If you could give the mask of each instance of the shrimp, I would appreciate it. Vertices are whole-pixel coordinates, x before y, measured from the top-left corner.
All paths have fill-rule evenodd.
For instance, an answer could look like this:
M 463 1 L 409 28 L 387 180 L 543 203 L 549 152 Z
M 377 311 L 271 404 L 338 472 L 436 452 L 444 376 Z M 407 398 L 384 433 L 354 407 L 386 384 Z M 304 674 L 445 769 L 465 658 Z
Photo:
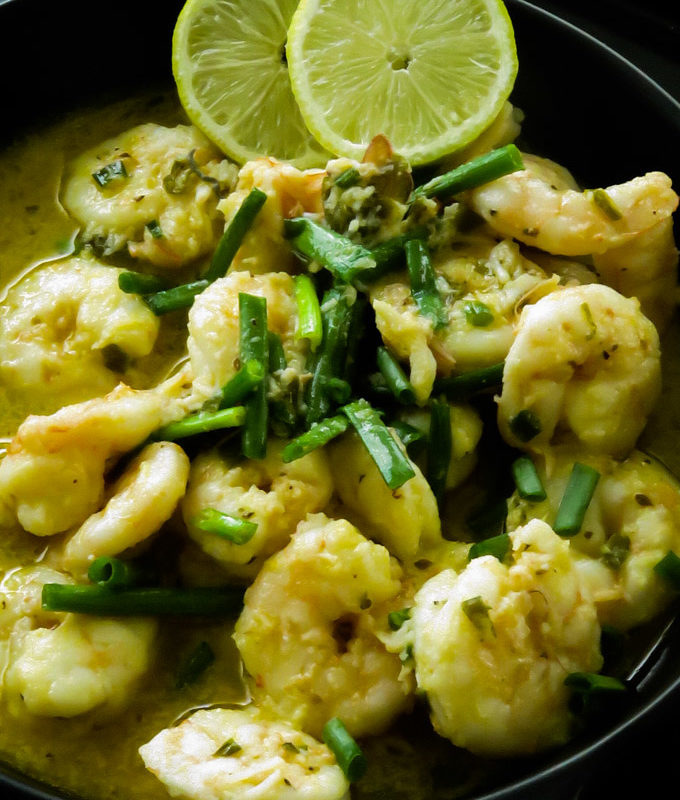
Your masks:
M 514 495 L 509 502 L 508 528 L 518 526 L 535 517 L 551 523 L 554 519 L 574 463 L 580 461 L 597 469 L 601 476 L 585 515 L 580 532 L 570 539 L 575 564 L 592 594 L 601 623 L 627 630 L 652 619 L 666 607 L 672 597 L 671 589 L 653 568 L 670 550 L 680 554 L 680 487 L 677 481 L 660 463 L 643 453 L 634 450 L 622 463 L 606 455 L 585 454 L 570 448 L 561 448 L 552 453 L 548 464 L 538 460 L 537 465 L 548 499 L 539 503 L 529 503 Z
M 296 263 L 291 250 L 284 237 L 284 220 L 307 213 L 322 213 L 321 188 L 325 172 L 319 169 L 299 170 L 289 164 L 270 158 L 259 158 L 245 164 L 240 170 L 236 190 L 219 203 L 218 208 L 229 223 L 245 198 L 254 187 L 266 193 L 267 198 L 252 227 L 245 237 L 231 265 L 231 270 L 245 270 L 255 274 L 260 274 L 282 270 L 293 271 Z
M 105 473 L 118 457 L 143 442 L 155 429 L 186 415 L 188 407 L 186 375 L 180 373 L 154 389 L 136 391 L 122 384 L 103 397 L 65 407 L 49 416 L 28 416 L 8 446 L 7 454 L 0 464 L 0 498 L 4 523 L 10 525 L 17 521 L 27 531 L 39 536 L 46 536 L 66 531 L 79 525 L 101 508 L 104 499 Z
M 148 444 L 128 466 L 109 492 L 110 498 L 102 510 L 89 517 L 79 529 L 71 535 L 65 545 L 62 564 L 71 574 L 84 578 L 91 562 L 97 557 L 117 555 L 143 541 L 157 531 L 170 517 L 185 491 L 189 473 L 189 459 L 178 445 L 168 442 Z
M 368 541 L 345 519 L 332 520 L 319 513 L 302 522 L 286 547 L 269 558 L 246 594 L 243 610 L 235 626 L 234 639 L 253 684 L 255 702 L 318 738 L 327 719 L 339 716 L 353 737 L 383 732 L 394 718 L 411 707 L 411 677 L 402 675 L 400 657 L 387 651 L 377 634 L 387 631 L 387 611 L 399 599 L 401 570 L 383 546 Z
M 416 677 L 419 689 L 427 693 L 434 729 L 454 743 L 479 755 L 500 756 L 528 754 L 566 742 L 570 733 L 569 693 L 563 681 L 571 671 L 598 671 L 603 664 L 599 648 L 600 630 L 593 601 L 582 586 L 579 573 L 571 559 L 569 542 L 558 537 L 545 522 L 534 520 L 510 533 L 513 559 L 508 566 L 490 555 L 473 559 L 460 574 L 446 569 L 431 579 L 417 592 L 411 620 Z
M 146 766 L 164 784 L 170 795 L 183 797 L 187 800 L 227 800 L 231 798 L 247 798 L 255 800 L 349 800 L 349 784 L 328 748 L 312 737 L 301 732 L 286 722 L 268 718 L 252 705 L 243 709 L 215 708 L 197 711 L 178 725 L 163 730 L 138 750 Z
M 154 124 L 144 124 L 106 141 L 77 157 L 67 170 L 61 195 L 62 202 L 66 209 L 83 227 L 81 235 L 84 242 L 92 242 L 105 256 L 124 249 L 134 258 L 147 261 L 161 268 L 176 269 L 213 250 L 221 234 L 222 216 L 217 209 L 219 197 L 235 184 L 237 167 L 223 158 L 196 127 L 182 125 L 170 128 Z
M 182 503 L 182 511 L 189 534 L 201 547 L 231 573 L 244 577 L 253 577 L 259 570 L 264 560 L 287 543 L 298 524 L 310 513 L 322 511 L 330 500 L 333 490 L 332 478 L 325 451 L 317 450 L 288 464 L 281 461 L 281 452 L 285 443 L 272 437 L 268 443 L 266 458 L 258 460 L 231 459 L 215 450 L 199 455 L 192 464 L 188 491 Z M 202 531 L 195 521 L 196 515 L 208 507 L 256 523 L 257 528 L 251 540 L 243 544 L 236 544 L 214 534 Z
M 135 359 L 148 355 L 153 349 L 159 330 L 159 320 L 138 295 L 126 294 L 118 288 L 118 276 L 123 271 L 84 257 L 72 257 L 30 272 L 12 286 L 0 308 L 0 381 L 15 391 L 27 392 L 34 396 L 46 395 L 59 406 L 69 402 L 78 402 L 109 391 L 123 378 L 128 382 L 135 373 L 131 368 Z M 115 362 L 123 360 L 122 369 Z
M 671 215 L 678 206 L 678 195 L 672 190 L 670 177 L 660 172 L 651 172 L 622 184 L 595 191 L 580 191 L 568 172 L 554 162 L 528 154 L 523 154 L 525 168 L 479 187 L 469 192 L 469 201 L 472 207 L 496 232 L 556 255 L 578 256 L 600 253 L 624 245 Z
M 637 299 L 628 299 L 605 285 L 591 284 L 584 286 L 567 288 L 546 297 L 523 310 L 516 337 L 506 358 L 498 410 L 499 429 L 509 444 L 536 452 L 545 452 L 551 444 L 570 441 L 593 451 L 623 456 L 633 447 L 659 395 L 661 386 L 659 339 L 655 326 L 641 313 Z
M 353 432 L 340 438 L 330 446 L 329 451 L 335 489 L 340 499 L 350 512 L 357 515 L 370 535 L 386 547 L 393 555 L 402 560 L 414 560 L 425 550 L 441 542 L 441 529 L 436 500 L 428 483 L 417 465 L 411 463 L 416 475 L 396 490 L 389 489 L 370 455 L 357 435 Z
M 305 362 L 308 346 L 305 339 L 296 339 L 297 308 L 292 277 L 284 271 L 255 276 L 246 271 L 231 272 L 225 277 L 216 281 L 197 297 L 189 313 L 187 345 L 194 379 L 193 384 L 195 395 L 207 399 L 217 394 L 239 368 L 239 293 L 247 293 L 266 298 L 269 330 L 280 335 L 288 365 L 287 370 L 299 376 L 305 372 Z
M 370 297 L 376 316 L 376 324 L 386 344 L 398 358 L 410 362 L 410 377 L 418 403 L 423 404 L 430 394 L 437 374 L 448 374 L 454 369 L 463 372 L 492 365 L 504 359 L 514 338 L 518 309 L 525 303 L 533 302 L 557 288 L 560 278 L 550 276 L 520 253 L 518 245 L 508 240 L 497 242 L 486 235 L 468 239 L 460 248 L 442 251 L 433 261 L 439 289 L 445 301 L 447 318 L 445 326 L 435 332 L 430 319 L 419 312 L 406 276 L 396 278 L 391 275 L 372 286 Z M 473 302 L 482 304 L 488 317 L 481 325 L 471 314 L 470 306 Z

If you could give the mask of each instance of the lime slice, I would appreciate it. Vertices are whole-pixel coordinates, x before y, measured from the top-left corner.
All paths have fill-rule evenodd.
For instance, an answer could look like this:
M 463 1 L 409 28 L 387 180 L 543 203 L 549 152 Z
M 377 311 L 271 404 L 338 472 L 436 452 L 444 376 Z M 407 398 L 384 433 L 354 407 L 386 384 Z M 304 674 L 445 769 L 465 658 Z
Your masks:
M 173 71 L 180 99 L 190 120 L 230 157 L 241 163 L 259 156 L 273 156 L 302 168 L 324 164 L 328 157 L 307 130 L 291 90 L 284 50 L 288 25 L 298 0 L 188 0 L 181 12 L 175 27 L 172 46 Z
M 335 154 L 360 159 L 373 136 L 384 133 L 396 150 L 413 164 L 429 163 L 468 144 L 490 124 L 511 92 L 517 70 L 517 57 L 511 21 L 501 0 L 301 0 L 289 28 L 287 50 L 292 87 L 307 127 L 324 146 Z

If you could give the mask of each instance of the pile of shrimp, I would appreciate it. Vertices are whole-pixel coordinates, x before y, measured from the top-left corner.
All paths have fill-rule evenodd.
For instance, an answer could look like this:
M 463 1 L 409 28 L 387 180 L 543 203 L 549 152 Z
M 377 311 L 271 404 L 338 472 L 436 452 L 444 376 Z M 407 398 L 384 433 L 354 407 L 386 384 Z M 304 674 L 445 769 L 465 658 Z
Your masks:
M 164 537 L 178 553 L 174 579 L 186 585 L 240 583 L 248 588 L 235 626 L 223 625 L 239 651 L 250 702 L 244 707 L 207 706 L 162 729 L 138 751 L 142 762 L 172 794 L 195 800 L 234 798 L 349 798 L 349 782 L 322 736 L 326 721 L 338 717 L 353 738 L 377 737 L 414 708 L 426 708 L 436 733 L 475 754 L 494 757 L 532 754 L 567 742 L 577 725 L 566 677 L 603 670 L 602 625 L 628 630 L 662 613 L 673 593 L 654 567 L 670 550 L 680 554 L 680 487 L 664 467 L 635 446 L 661 394 L 660 338 L 674 309 L 677 258 L 671 226 L 678 199 L 666 174 L 652 172 L 604 190 L 608 209 L 558 164 L 525 152 L 522 168 L 443 203 L 421 198 L 410 205 L 411 170 L 379 136 L 360 163 L 341 158 L 305 173 L 266 157 L 235 168 L 194 127 L 145 124 L 76 157 L 64 175 L 61 202 L 81 228 L 81 252 L 29 271 L 9 289 L 0 308 L 0 380 L 48 397 L 57 411 L 25 418 L 0 464 L 0 520 L 46 544 L 38 563 L 15 564 L 0 581 L 1 696 L 5 713 L 20 717 L 116 718 L 153 666 L 157 621 L 46 611 L 39 602 L 44 583 L 87 584 L 89 567 L 99 556 L 131 558 L 151 552 Z M 208 406 L 239 369 L 239 293 L 266 297 L 269 329 L 280 337 L 287 366 L 271 380 L 270 393 L 309 383 L 310 341 L 299 335 L 294 275 L 304 270 L 284 235 L 285 219 L 306 215 L 356 243 L 370 247 L 424 224 L 447 319 L 438 327 L 418 310 L 405 269 L 392 271 L 362 290 L 380 341 L 402 365 L 414 390 L 414 402 L 399 412 L 400 421 L 428 436 L 431 400 L 440 380 L 504 363 L 499 393 L 450 403 L 451 453 L 442 500 L 429 485 L 426 455 L 407 450 L 414 476 L 392 491 L 355 431 L 290 462 L 283 458 L 287 435 L 271 430 L 265 459 L 247 459 L 219 436 L 198 445 L 159 440 L 154 432 Z M 186 317 L 186 360 L 155 386 L 135 385 L 136 362 L 156 349 L 159 322 L 140 296 L 119 290 L 120 257 L 159 277 L 197 273 L 253 186 L 265 193 L 267 200 L 225 275 L 197 295 Z M 503 528 L 508 544 L 505 555 L 479 554 L 462 513 L 492 458 L 482 444 L 489 433 L 532 460 L 547 492 L 542 502 L 511 495 Z M 572 468 L 579 461 L 601 474 L 579 533 L 567 539 L 551 527 Z M 208 532 L 196 521 L 207 508 L 257 523 L 256 534 L 241 545 Z M 507 143 L 518 131 L 499 123 L 483 136 L 472 155 Z M 101 186 L 91 176 L 110 162 L 124 164 L 125 179 Z M 480 325 L 467 314 L 470 303 L 484 304 L 489 320 Z M 348 168 L 359 177 L 348 189 L 334 182 Z M 116 370 L 105 356 L 113 350 L 124 359 Z M 534 421 L 529 435 L 516 422 L 523 417 Z

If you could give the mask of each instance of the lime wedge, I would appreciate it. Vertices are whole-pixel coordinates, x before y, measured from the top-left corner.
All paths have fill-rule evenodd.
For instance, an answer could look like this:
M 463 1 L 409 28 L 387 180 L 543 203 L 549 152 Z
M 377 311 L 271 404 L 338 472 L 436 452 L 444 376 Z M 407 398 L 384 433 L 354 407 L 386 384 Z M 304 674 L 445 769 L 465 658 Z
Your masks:
M 328 156 L 309 133 L 301 116 L 291 90 L 285 54 L 287 29 L 298 0 L 188 0 L 180 14 L 175 27 L 172 46 L 173 71 L 180 99 L 190 120 L 230 157 L 240 163 L 259 156 L 272 156 L 292 163 L 301 168 L 322 165 Z
M 501 0 L 302 0 L 293 16 L 288 34 L 287 55 L 293 90 L 307 127 L 324 147 L 335 154 L 360 159 L 373 136 L 384 134 L 396 150 L 413 164 L 429 163 L 470 143 L 494 120 L 512 89 L 517 70 L 517 58 L 512 24 Z

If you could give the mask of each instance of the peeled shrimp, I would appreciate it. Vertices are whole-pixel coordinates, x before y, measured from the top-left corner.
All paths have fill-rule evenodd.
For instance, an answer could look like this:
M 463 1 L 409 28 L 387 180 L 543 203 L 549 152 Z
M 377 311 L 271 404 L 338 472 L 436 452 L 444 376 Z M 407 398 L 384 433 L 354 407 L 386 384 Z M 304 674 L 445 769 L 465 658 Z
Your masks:
M 230 798 L 247 798 L 251 800 L 349 800 L 349 785 L 330 750 L 323 744 L 283 721 L 269 718 L 252 706 L 243 709 L 215 708 L 197 711 L 178 725 L 163 730 L 138 750 L 146 766 L 164 785 L 170 794 L 192 800 L 226 800 Z M 231 751 L 220 755 L 220 748 L 231 742 Z
M 553 162 L 523 153 L 525 169 L 507 175 L 471 191 L 469 197 L 472 208 L 485 219 L 496 232 L 553 254 L 577 256 L 600 253 L 625 244 L 671 215 L 678 206 L 678 197 L 671 187 L 671 179 L 662 172 L 651 172 L 624 183 L 606 188 L 605 202 L 612 203 L 608 211 L 596 203 L 593 191 L 580 191 L 567 171 Z
M 419 689 L 427 693 L 434 729 L 457 745 L 480 755 L 497 756 L 528 754 L 565 742 L 571 733 L 571 718 L 568 708 L 569 692 L 563 681 L 571 671 L 597 671 L 603 666 L 599 648 L 600 630 L 593 601 L 589 597 L 571 557 L 569 542 L 558 537 L 545 522 L 534 520 L 509 534 L 512 544 L 512 562 L 507 566 L 491 555 L 473 559 L 460 574 L 448 569 L 431 578 L 416 595 L 411 622 L 416 675 Z
M 393 719 L 411 706 L 411 688 L 409 677 L 402 677 L 399 656 L 388 652 L 378 637 L 380 630 L 388 631 L 386 605 L 400 596 L 400 569 L 383 546 L 367 541 L 351 523 L 341 519 L 331 520 L 321 514 L 311 516 L 299 526 L 288 546 L 269 558 L 245 595 L 244 609 L 236 624 L 234 638 L 253 685 L 252 690 L 257 703 L 315 736 L 319 736 L 326 721 L 338 715 L 353 736 L 382 733 Z
M 234 459 L 215 451 L 200 454 L 192 464 L 188 491 L 182 503 L 182 510 L 189 534 L 207 553 L 218 560 L 230 573 L 251 578 L 259 571 L 264 560 L 286 544 L 298 525 L 309 513 L 321 511 L 327 506 L 333 492 L 333 483 L 325 452 L 319 449 L 288 464 L 281 460 L 282 441 L 271 438 L 268 443 L 266 458 L 258 460 L 244 460 Z M 195 524 L 195 516 L 208 507 L 256 523 L 257 529 L 251 540 L 243 544 L 236 544 L 214 534 L 203 531 Z
M 577 443 L 593 451 L 623 456 L 633 447 L 659 395 L 661 385 L 659 339 L 653 324 L 641 313 L 637 299 L 626 299 L 608 286 L 591 284 L 565 289 L 550 295 L 523 310 L 516 337 L 506 358 L 498 414 L 499 429 L 510 444 L 537 452 L 545 452 L 550 445 L 563 441 Z M 522 433 L 517 423 L 527 414 L 533 415 L 532 430 Z

